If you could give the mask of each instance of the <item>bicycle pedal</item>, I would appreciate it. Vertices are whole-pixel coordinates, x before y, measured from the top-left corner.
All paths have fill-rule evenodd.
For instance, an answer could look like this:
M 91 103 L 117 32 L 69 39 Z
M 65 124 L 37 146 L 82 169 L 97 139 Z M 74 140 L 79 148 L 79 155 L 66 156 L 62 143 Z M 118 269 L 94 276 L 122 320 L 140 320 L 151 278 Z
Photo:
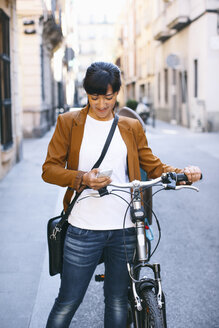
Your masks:
M 104 281 L 105 277 L 105 275 L 103 274 L 98 274 L 100 275 L 95 275 L 95 281 L 99 282 Z

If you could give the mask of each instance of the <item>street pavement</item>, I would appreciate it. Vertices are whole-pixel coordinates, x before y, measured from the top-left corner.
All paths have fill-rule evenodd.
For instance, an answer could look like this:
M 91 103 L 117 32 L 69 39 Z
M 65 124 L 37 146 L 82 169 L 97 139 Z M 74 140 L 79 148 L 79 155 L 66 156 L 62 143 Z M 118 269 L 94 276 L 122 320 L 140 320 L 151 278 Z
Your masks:
M 184 128 L 157 121 L 155 129 L 150 125 L 146 126 L 146 131 L 150 145 L 154 153 L 161 158 L 163 162 L 182 168 L 188 164 L 196 164 L 202 168 L 204 179 L 196 185 L 201 189 L 199 193 L 185 190 L 176 192 L 172 191 L 161 192 L 154 197 L 154 203 L 153 207 L 160 221 L 162 232 L 161 244 L 151 262 L 161 262 L 163 285 L 167 301 L 167 310 L 168 328 L 219 328 L 219 289 L 218 278 L 219 266 L 218 255 L 219 243 L 218 239 L 219 225 L 218 219 L 219 205 L 218 187 L 219 181 L 219 133 L 195 133 Z M 46 151 L 53 129 L 40 139 L 29 139 L 23 141 L 23 160 L 14 166 L 7 176 L 0 183 L 0 251 L 0 328 L 44 328 L 47 317 L 58 291 L 60 280 L 58 276 L 50 277 L 48 271 L 48 257 L 46 235 L 46 227 L 48 219 L 61 211 L 64 188 L 44 183 L 41 178 L 41 167 L 46 155 Z M 93 278 L 84 300 L 72 321 L 71 328 L 103 328 L 103 313 L 104 309 L 102 283 L 96 283 Z M 97 273 L 103 272 L 103 264 L 97 267 Z M 157 235 L 155 222 L 153 223 L 155 238 Z

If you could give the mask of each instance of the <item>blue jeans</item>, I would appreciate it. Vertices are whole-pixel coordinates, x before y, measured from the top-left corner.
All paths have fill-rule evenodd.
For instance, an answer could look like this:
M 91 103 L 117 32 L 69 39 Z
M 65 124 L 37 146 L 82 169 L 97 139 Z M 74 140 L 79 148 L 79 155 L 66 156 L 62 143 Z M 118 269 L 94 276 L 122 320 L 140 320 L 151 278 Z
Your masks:
M 126 263 L 126 258 L 124 249 L 123 234 L 123 230 L 87 230 L 78 228 L 70 225 L 67 232 L 64 248 L 64 258 L 61 285 L 58 296 L 51 311 L 48 319 L 46 328 L 65 328 L 69 327 L 71 321 L 84 296 L 96 267 L 98 264 L 103 252 L 104 255 L 105 270 L 104 291 L 105 303 L 104 328 L 125 328 L 127 317 L 127 295 L 129 278 Z M 135 228 L 126 228 L 125 232 L 126 248 L 129 262 L 132 260 L 136 242 Z

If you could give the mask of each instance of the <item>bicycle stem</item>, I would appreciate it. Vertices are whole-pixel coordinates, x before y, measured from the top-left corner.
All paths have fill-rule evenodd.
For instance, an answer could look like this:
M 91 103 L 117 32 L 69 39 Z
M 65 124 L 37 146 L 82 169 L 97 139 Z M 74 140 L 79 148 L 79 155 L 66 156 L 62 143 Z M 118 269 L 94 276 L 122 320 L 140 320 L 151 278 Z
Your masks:
M 135 218 L 136 220 L 136 228 L 137 242 L 137 246 L 138 258 L 140 262 L 145 262 L 147 259 L 148 252 L 146 239 L 145 226 L 144 222 L 142 219 L 144 216 L 144 211 L 141 210 L 142 208 L 140 193 L 138 187 L 137 190 L 134 190 L 134 197 L 133 204 L 133 208 L 137 217 Z M 138 218 L 139 216 L 139 220 Z

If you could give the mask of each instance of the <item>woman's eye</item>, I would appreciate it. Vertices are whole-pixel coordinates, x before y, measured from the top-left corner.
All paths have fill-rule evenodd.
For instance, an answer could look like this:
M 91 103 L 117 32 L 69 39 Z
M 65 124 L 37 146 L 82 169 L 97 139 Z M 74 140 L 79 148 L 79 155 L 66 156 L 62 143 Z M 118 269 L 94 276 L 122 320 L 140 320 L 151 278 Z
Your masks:
M 93 100 L 97 100 L 99 98 L 90 98 Z
M 112 100 L 114 98 L 112 97 L 110 98 L 106 98 L 106 100 Z

